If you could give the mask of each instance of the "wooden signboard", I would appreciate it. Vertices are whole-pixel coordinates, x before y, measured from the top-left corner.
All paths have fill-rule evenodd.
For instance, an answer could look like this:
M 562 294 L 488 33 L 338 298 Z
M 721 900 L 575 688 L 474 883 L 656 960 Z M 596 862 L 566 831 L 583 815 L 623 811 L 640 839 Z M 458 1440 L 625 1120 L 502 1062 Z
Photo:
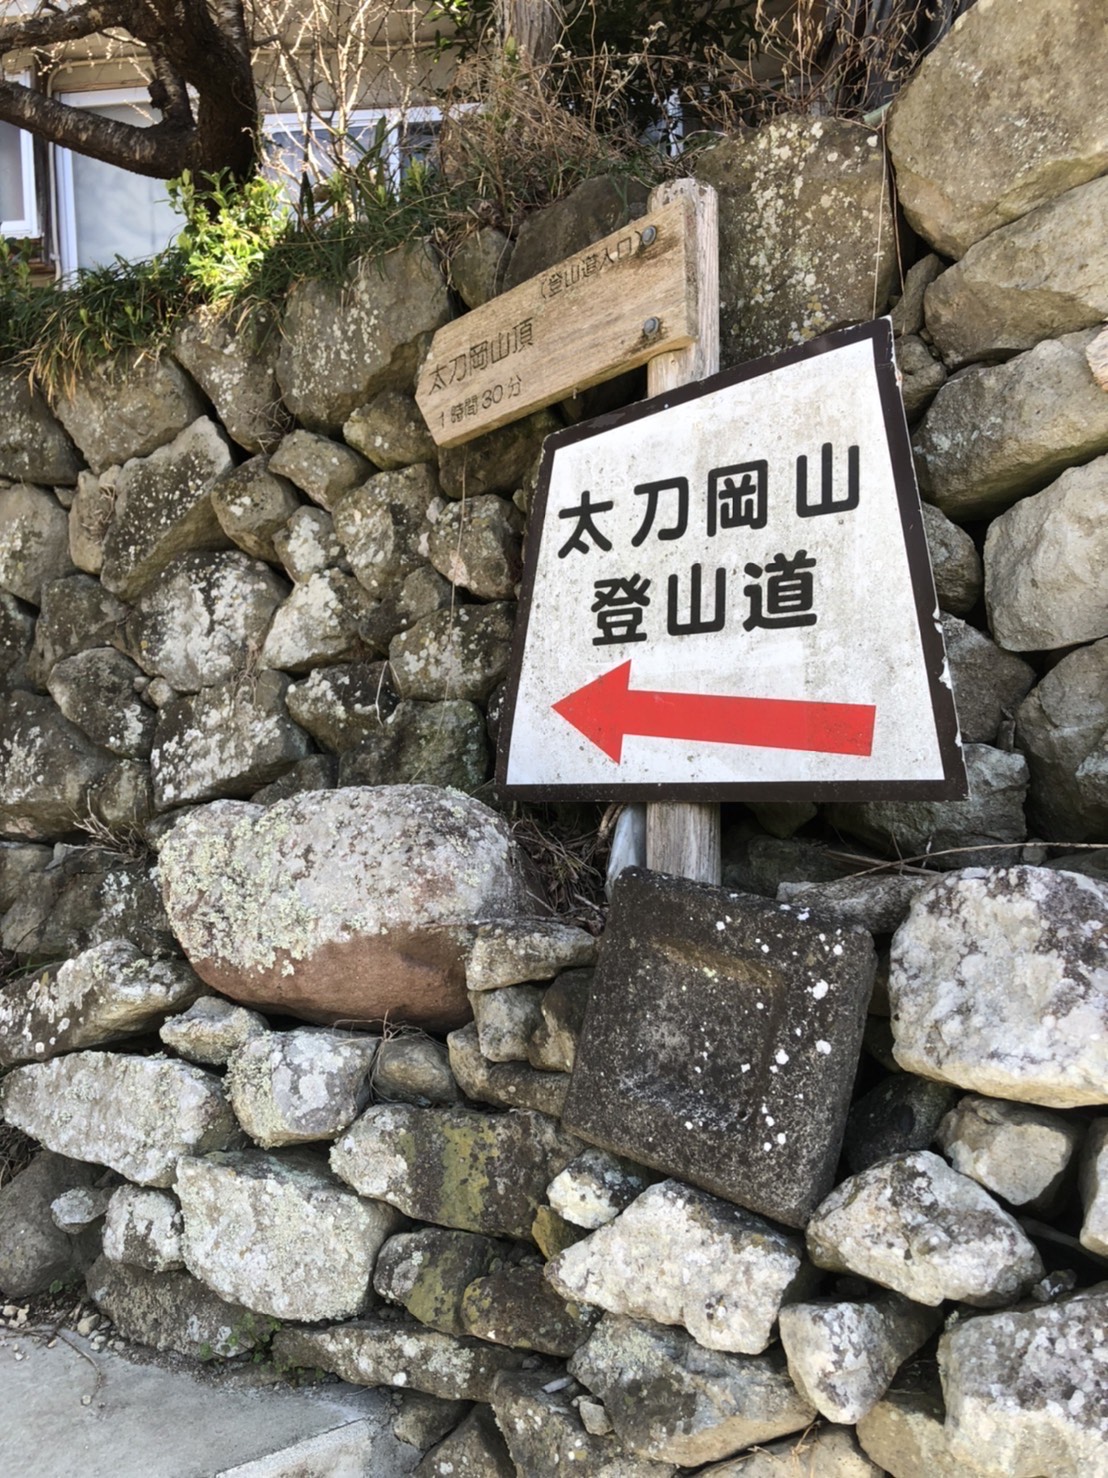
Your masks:
M 696 204 L 690 192 L 676 191 L 655 210 L 437 331 L 417 386 L 416 400 L 438 446 L 456 446 L 667 352 L 686 348 L 697 340 L 699 321 Z

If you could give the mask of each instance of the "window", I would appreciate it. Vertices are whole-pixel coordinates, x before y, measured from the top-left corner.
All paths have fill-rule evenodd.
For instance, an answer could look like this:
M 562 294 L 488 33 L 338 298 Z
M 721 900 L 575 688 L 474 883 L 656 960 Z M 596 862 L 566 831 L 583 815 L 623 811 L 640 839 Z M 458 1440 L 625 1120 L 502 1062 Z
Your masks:
M 0 123 L 0 235 L 13 238 L 35 237 L 39 234 L 33 142 L 31 135 L 9 124 Z M 11 80 L 27 85 L 30 79 L 27 74 L 14 76 Z
M 433 107 L 360 110 L 351 114 L 345 135 L 339 136 L 325 121 L 313 120 L 309 129 L 296 113 L 275 113 L 264 117 L 267 160 L 266 173 L 285 182 L 293 196 L 305 171 L 311 180 L 320 180 L 333 172 L 337 159 L 352 169 L 368 154 L 376 152 L 381 134 L 381 155 L 387 183 L 394 189 L 413 163 L 426 161 L 433 151 L 441 125 L 441 111 Z
M 56 152 L 58 201 L 59 251 L 62 273 L 71 273 L 78 268 L 110 264 L 117 255 L 129 260 L 143 259 L 164 248 L 180 231 L 182 222 L 169 203 L 164 182 L 136 174 L 60 148 Z M 153 120 L 145 89 L 62 94 L 61 101 L 125 122 L 148 126 Z

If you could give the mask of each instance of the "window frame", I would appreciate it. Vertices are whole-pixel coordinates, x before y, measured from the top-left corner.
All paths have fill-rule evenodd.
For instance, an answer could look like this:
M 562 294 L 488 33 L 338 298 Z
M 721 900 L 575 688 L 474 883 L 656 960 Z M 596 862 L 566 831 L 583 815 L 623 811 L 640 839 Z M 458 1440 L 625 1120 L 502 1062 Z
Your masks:
M 57 248 L 60 274 L 65 278 L 78 271 L 77 225 L 73 170 L 74 151 L 59 145 L 53 146 L 56 208 L 57 212 Z M 149 91 L 145 86 L 76 91 L 59 91 L 53 95 L 70 106 L 91 108 L 97 104 L 112 106 L 124 104 L 137 105 L 157 114 L 150 102 Z
M 355 109 L 349 115 L 349 128 L 362 127 L 372 128 L 382 120 L 386 120 L 388 143 L 384 154 L 389 188 L 397 189 L 402 179 L 402 127 L 408 123 L 441 123 L 444 119 L 442 109 L 433 105 L 413 105 L 404 107 Z M 315 126 L 326 127 L 325 120 L 313 114 L 307 119 L 297 111 L 265 112 L 262 117 L 262 130 L 267 139 L 275 140 L 277 134 L 283 131 L 289 133 L 303 131 L 306 122 L 309 130 Z
M 0 236 L 13 239 L 39 238 L 40 228 L 37 194 L 37 176 L 33 136 L 28 131 L 17 127 L 19 146 L 19 164 L 23 214 L 21 218 L 0 220 Z M 31 86 L 31 77 L 29 72 L 14 73 L 9 80 L 27 87 Z

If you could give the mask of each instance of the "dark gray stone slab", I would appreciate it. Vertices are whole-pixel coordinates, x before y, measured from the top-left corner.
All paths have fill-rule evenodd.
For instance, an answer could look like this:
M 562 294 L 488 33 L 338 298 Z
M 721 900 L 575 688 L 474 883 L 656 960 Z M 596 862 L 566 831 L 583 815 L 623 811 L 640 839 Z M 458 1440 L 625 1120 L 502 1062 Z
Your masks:
M 562 1122 L 579 1136 L 789 1225 L 802 1226 L 833 1183 L 876 965 L 872 940 L 865 931 L 811 918 L 806 910 L 638 869 L 627 869 L 617 882 Z

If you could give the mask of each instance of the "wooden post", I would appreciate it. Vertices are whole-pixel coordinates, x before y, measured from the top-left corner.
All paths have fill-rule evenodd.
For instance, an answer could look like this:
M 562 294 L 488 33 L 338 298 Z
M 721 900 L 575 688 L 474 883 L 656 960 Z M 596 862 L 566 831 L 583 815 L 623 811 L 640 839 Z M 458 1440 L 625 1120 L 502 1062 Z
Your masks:
M 663 352 L 648 361 L 648 395 L 652 397 L 715 373 L 719 367 L 719 297 L 718 200 L 713 187 L 685 178 L 654 189 L 649 202 L 652 212 L 680 197 L 690 203 L 695 220 L 695 244 L 691 264 L 695 279 L 698 334 L 696 340 L 686 348 Z M 660 802 L 647 805 L 646 862 L 651 869 L 718 885 L 721 880 L 720 805 Z

